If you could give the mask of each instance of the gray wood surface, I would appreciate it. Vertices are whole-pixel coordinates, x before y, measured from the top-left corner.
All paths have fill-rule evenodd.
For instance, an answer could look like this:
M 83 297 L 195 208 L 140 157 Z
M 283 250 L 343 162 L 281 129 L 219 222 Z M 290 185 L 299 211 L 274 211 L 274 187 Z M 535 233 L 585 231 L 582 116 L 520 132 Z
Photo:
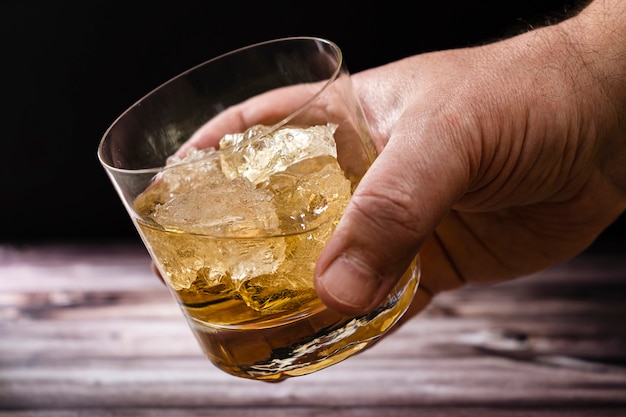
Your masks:
M 294 378 L 275 384 L 239 379 L 219 371 L 202 355 L 173 298 L 151 272 L 148 256 L 142 246 L 129 244 L 93 246 L 68 244 L 41 246 L 0 246 L 0 416 L 28 417 L 121 416 L 146 417 L 177 416 L 288 416 L 299 417 L 322 416 L 440 416 L 626 416 L 626 261 L 613 255 L 587 254 L 539 274 L 498 285 L 469 287 L 439 296 L 428 310 L 370 349 L 342 363 L 309 376 Z

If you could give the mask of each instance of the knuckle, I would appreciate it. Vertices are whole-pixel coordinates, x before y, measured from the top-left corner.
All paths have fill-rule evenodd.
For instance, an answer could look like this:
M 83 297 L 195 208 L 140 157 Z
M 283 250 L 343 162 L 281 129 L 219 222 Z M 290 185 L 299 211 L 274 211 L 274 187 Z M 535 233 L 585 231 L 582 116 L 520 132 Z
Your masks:
M 351 202 L 353 210 L 357 212 L 360 220 L 365 222 L 369 228 L 376 232 L 386 234 L 394 234 L 399 240 L 399 244 L 404 244 L 408 241 L 414 241 L 420 235 L 419 230 L 419 224 L 415 208 L 416 204 L 411 194 L 399 190 L 385 189 L 384 192 L 377 192 L 374 190 L 368 190 L 357 193 L 354 195 Z

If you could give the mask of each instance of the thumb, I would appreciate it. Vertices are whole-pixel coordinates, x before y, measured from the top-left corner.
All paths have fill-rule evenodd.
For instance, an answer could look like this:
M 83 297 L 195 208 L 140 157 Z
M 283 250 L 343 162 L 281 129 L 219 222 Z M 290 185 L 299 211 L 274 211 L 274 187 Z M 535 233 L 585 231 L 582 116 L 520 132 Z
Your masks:
M 375 309 L 387 296 L 412 262 L 421 246 L 461 193 L 463 186 L 467 181 L 467 172 L 459 162 L 454 160 L 442 144 L 432 140 L 428 142 L 438 145 L 429 150 L 426 143 L 422 144 L 405 136 L 397 135 L 396 139 L 392 138 L 359 184 L 336 230 L 320 255 L 315 272 L 317 292 L 323 302 L 330 308 L 340 313 L 352 315 L 363 314 Z

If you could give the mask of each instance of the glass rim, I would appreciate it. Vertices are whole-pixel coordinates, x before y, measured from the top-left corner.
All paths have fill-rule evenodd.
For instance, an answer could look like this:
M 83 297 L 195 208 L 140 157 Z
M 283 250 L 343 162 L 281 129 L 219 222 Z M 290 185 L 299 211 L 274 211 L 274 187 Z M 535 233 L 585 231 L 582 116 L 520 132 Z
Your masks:
M 124 117 L 145 100 L 159 91 L 183 77 L 199 69 L 229 56 L 235 55 L 264 45 L 298 41 L 310 41 L 323 43 L 331 47 L 336 53 L 337 59 L 337 63 L 331 74 L 323 83 L 319 90 L 313 94 L 303 103 L 283 119 L 272 125 L 271 130 L 283 125 L 298 114 L 325 91 L 331 83 L 338 79 L 344 65 L 343 54 L 342 50 L 336 43 L 325 38 L 313 36 L 294 36 L 290 37 L 276 38 L 247 45 L 219 55 L 204 61 L 170 78 L 145 94 L 124 110 L 108 127 L 101 138 L 98 146 L 97 155 L 100 162 L 106 169 L 113 172 L 142 175 L 149 174 L 155 174 L 161 171 L 166 165 L 157 167 L 133 169 L 115 167 L 105 161 L 103 157 L 103 151 L 104 145 L 109 137 L 111 132 Z

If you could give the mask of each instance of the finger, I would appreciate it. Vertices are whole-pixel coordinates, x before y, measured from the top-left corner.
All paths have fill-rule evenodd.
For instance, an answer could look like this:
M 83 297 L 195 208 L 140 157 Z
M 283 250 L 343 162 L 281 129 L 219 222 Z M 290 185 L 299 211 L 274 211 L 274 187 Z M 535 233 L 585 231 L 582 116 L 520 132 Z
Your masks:
M 201 126 L 176 152 L 176 156 L 183 157 L 190 148 L 202 149 L 212 147 L 217 147 L 219 141 L 224 135 L 243 132 L 249 127 L 259 124 L 270 126 L 280 122 L 297 111 L 320 87 L 315 84 L 301 84 L 272 90 L 249 99 L 225 110 Z
M 357 188 L 339 225 L 320 256 L 315 272 L 317 293 L 325 304 L 336 311 L 347 314 L 361 314 L 371 311 L 383 301 L 405 271 L 420 248 L 466 187 L 468 178 L 467 164 L 462 161 L 461 152 L 451 150 L 450 145 L 434 136 L 423 134 L 424 139 L 416 139 L 409 136 L 409 132 L 418 132 L 415 126 L 402 130 L 398 129 Z

